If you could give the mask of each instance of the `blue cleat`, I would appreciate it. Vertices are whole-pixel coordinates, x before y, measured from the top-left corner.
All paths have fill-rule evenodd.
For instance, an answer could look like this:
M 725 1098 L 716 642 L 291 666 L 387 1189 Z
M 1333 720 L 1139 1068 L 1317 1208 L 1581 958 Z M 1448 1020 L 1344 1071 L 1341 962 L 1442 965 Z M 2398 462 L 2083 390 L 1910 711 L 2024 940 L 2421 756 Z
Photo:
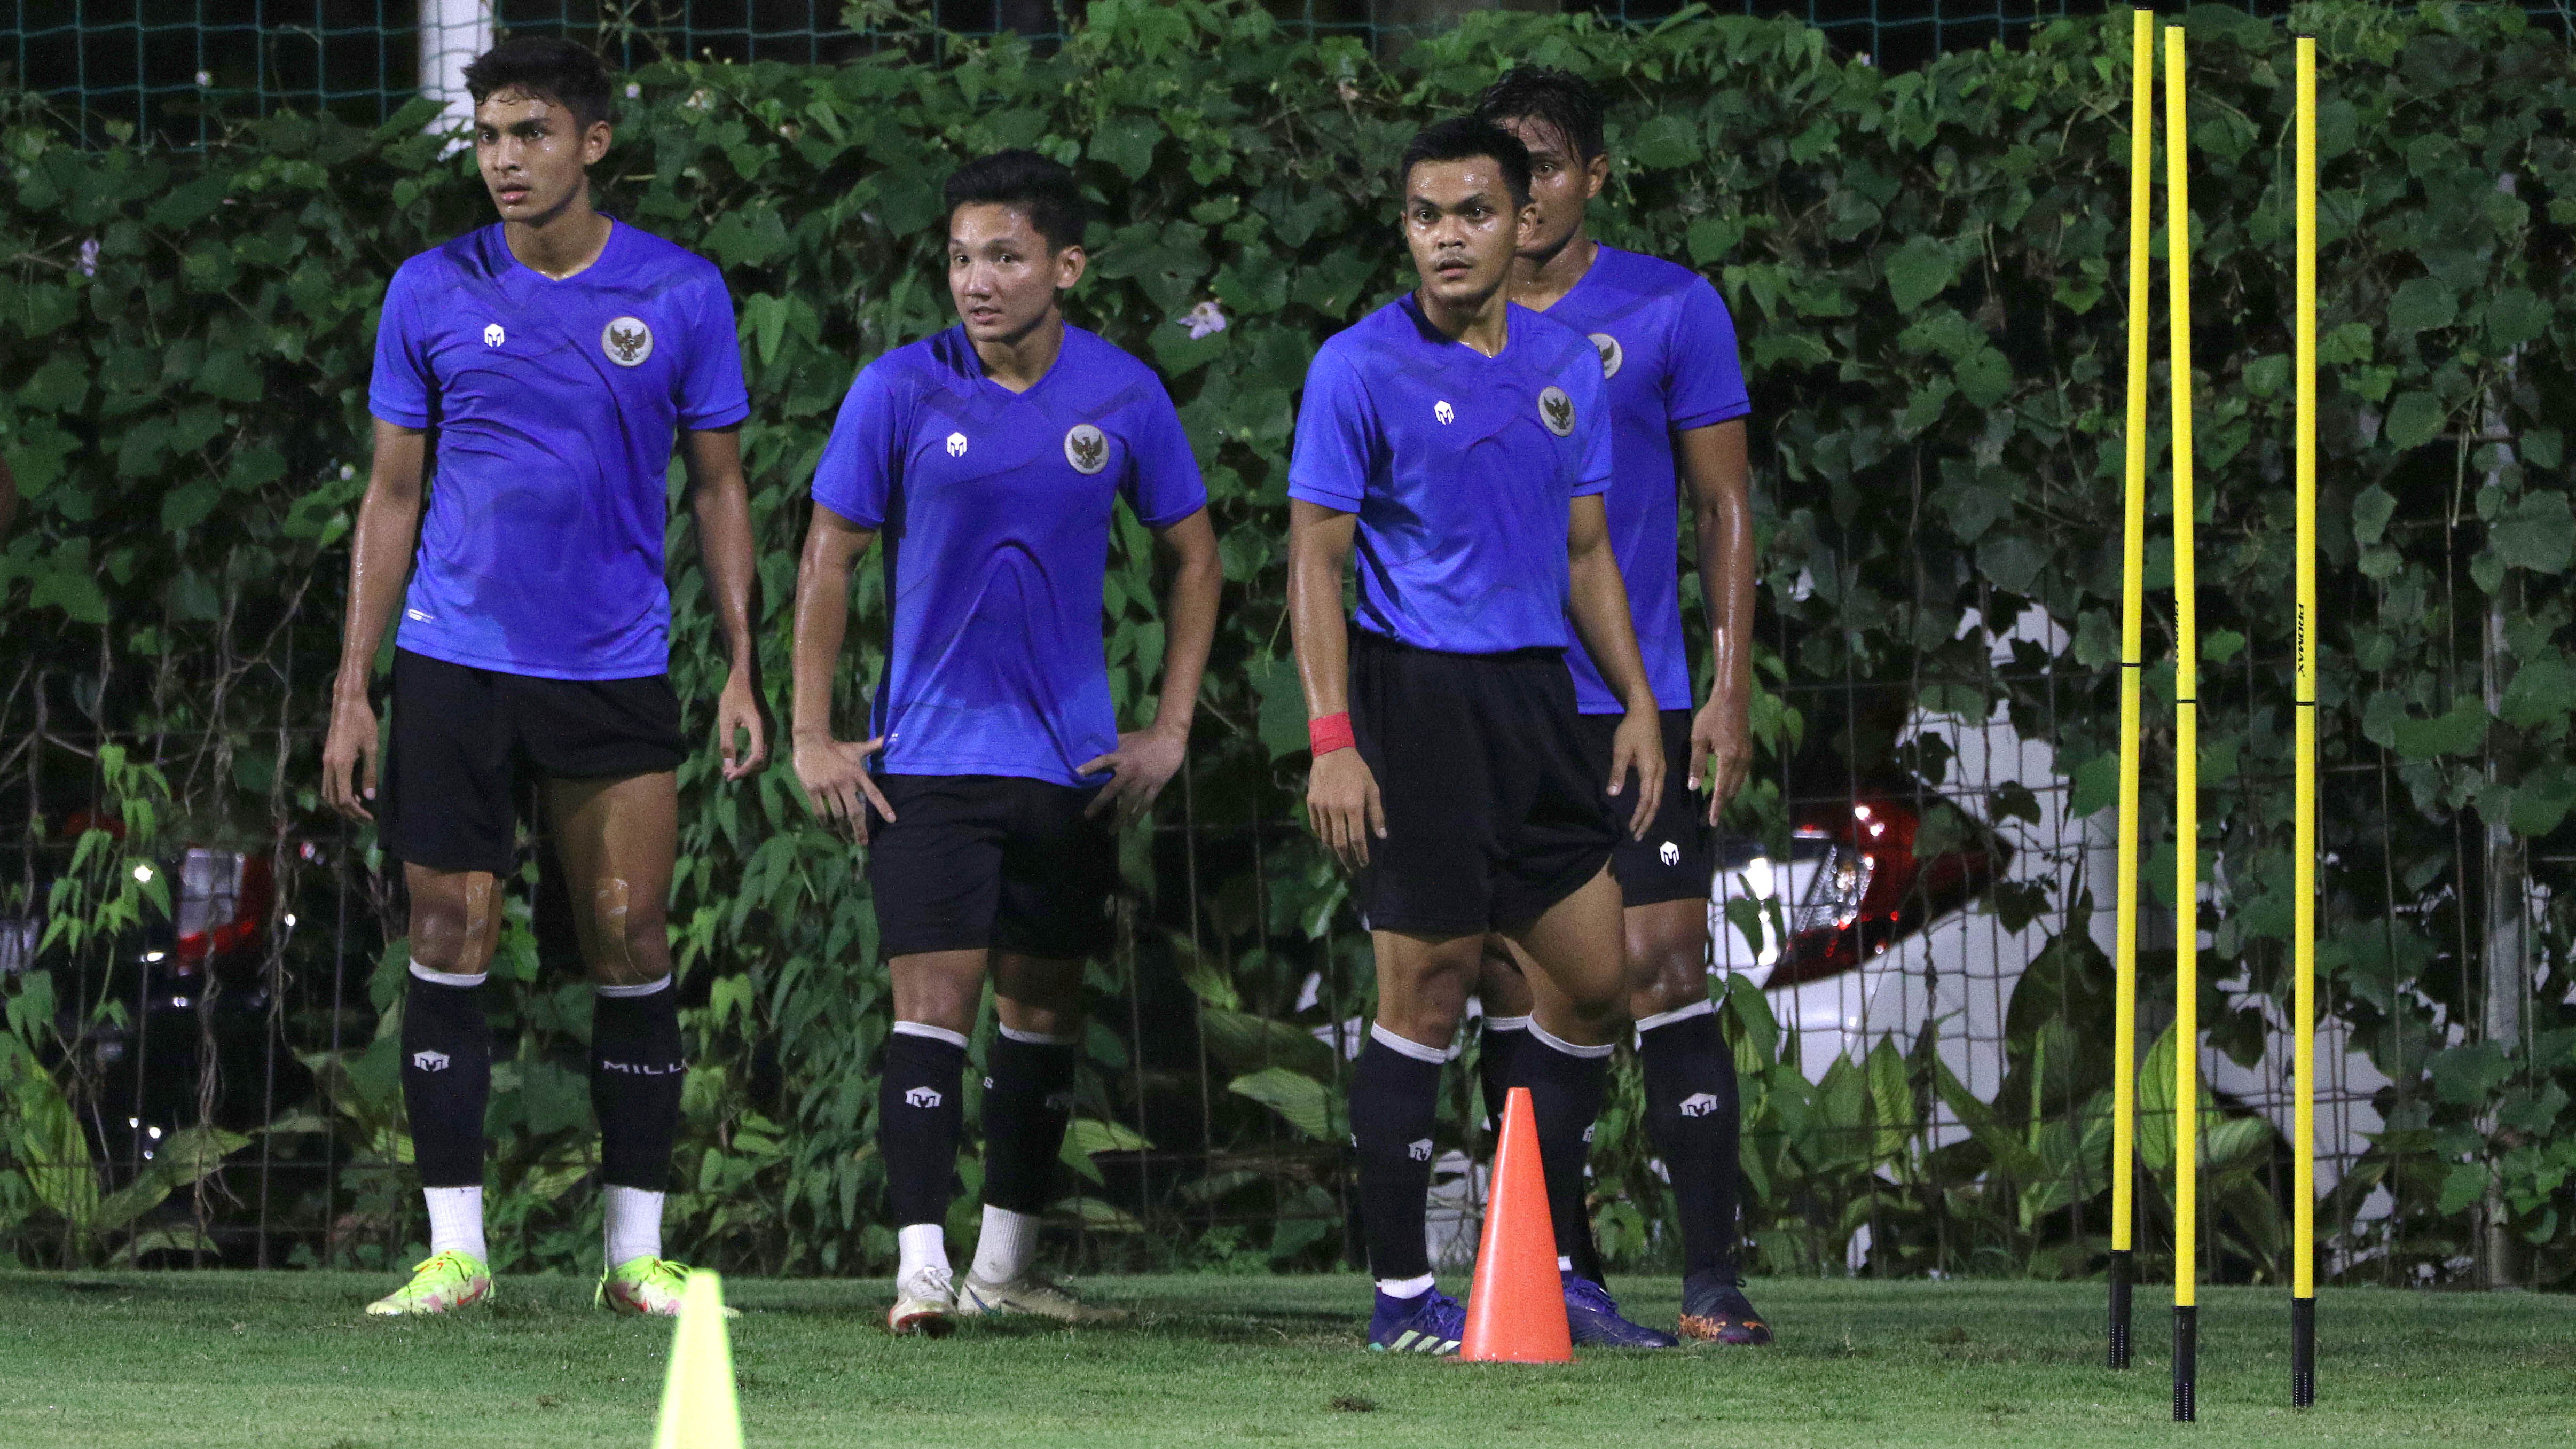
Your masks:
M 1369 1329 L 1369 1348 L 1373 1351 L 1445 1355 L 1457 1353 L 1464 1328 L 1464 1309 L 1453 1299 L 1433 1289 L 1411 1299 L 1398 1299 L 1378 1292 Z
M 1573 1343 L 1578 1346 L 1606 1346 L 1648 1348 L 1678 1347 L 1678 1338 L 1627 1320 L 1619 1314 L 1616 1303 L 1603 1287 L 1571 1271 L 1562 1274 L 1566 1312 Z

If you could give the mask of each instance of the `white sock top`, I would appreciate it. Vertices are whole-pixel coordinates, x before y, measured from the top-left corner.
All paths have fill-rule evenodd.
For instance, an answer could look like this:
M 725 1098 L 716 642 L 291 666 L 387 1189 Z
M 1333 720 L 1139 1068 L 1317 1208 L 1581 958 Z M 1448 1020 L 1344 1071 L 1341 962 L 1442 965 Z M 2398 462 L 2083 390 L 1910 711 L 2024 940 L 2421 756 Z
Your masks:
M 611 1269 L 639 1257 L 661 1257 L 664 1193 L 611 1185 L 604 1188 L 603 1203 L 604 1262 Z
M 944 1226 L 936 1223 L 901 1226 L 898 1232 L 899 1256 L 897 1284 L 909 1283 L 918 1271 L 933 1269 L 944 1278 L 951 1272 L 944 1241 Z
M 971 1269 L 972 1275 L 983 1282 L 997 1284 L 1013 1282 L 1031 1269 L 1038 1251 L 1040 1217 L 986 1204 L 982 1210 L 982 1227 Z
M 483 1217 L 483 1186 L 476 1185 L 461 1187 L 434 1187 L 423 1190 L 431 1226 L 429 1250 L 432 1256 L 451 1251 L 461 1251 L 483 1262 L 489 1260 Z

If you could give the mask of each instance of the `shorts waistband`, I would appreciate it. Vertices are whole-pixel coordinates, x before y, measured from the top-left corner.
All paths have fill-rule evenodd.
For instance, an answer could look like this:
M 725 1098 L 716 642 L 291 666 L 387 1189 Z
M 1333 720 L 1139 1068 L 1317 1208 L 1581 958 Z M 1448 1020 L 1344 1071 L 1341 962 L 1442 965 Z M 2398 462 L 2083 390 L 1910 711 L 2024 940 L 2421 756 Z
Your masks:
M 1535 663 L 1562 664 L 1566 650 L 1560 646 L 1534 646 L 1506 651 L 1474 652 L 1436 650 L 1412 644 L 1380 634 L 1354 623 L 1351 628 L 1352 650 L 1369 649 L 1390 653 L 1409 654 L 1438 659 L 1506 664 Z

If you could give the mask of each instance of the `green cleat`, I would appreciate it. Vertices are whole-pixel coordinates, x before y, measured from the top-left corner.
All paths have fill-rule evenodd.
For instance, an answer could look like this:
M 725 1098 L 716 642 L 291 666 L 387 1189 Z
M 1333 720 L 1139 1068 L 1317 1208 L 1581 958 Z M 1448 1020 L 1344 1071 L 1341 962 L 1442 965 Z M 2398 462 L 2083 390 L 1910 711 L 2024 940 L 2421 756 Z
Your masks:
M 488 1299 L 494 1286 L 486 1262 L 462 1251 L 452 1250 L 432 1256 L 415 1265 L 411 1279 L 401 1288 L 367 1305 L 366 1313 L 372 1316 L 415 1316 L 447 1313 Z
M 676 1317 L 680 1311 L 685 1284 L 691 1270 L 681 1263 L 654 1256 L 639 1256 L 615 1267 L 601 1277 L 593 1303 L 623 1314 L 642 1316 Z M 739 1310 L 729 1307 L 723 1311 L 728 1319 L 741 1317 Z

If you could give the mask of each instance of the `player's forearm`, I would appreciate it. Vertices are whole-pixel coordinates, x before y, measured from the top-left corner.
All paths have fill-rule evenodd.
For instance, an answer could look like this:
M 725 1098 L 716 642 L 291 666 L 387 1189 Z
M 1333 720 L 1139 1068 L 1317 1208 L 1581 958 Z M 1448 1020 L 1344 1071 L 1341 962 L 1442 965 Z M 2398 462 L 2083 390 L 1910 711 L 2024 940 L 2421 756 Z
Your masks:
M 741 468 L 738 430 L 685 430 L 683 456 L 691 477 L 692 508 L 702 562 L 732 668 L 739 673 L 752 667 L 754 649 L 749 620 L 749 596 L 755 571 L 746 482 Z
M 1337 513 L 1300 500 L 1292 500 L 1288 606 L 1293 648 L 1310 721 L 1348 712 L 1348 622 L 1342 606 L 1342 583 L 1355 528 L 1355 515 Z
M 754 647 L 749 619 L 754 562 L 746 488 L 738 474 L 726 485 L 700 489 L 694 510 L 703 561 L 718 622 L 725 639 L 732 668 L 737 671 L 748 670 L 753 663 Z
M 854 563 L 873 535 L 829 528 L 819 520 L 809 531 L 801 557 L 793 613 L 791 730 L 796 737 L 830 737 L 832 684 L 846 636 L 850 586 Z
M 1752 686 L 1751 635 L 1757 567 L 1749 495 L 1749 467 L 1742 419 L 1687 433 L 1680 451 L 1693 502 L 1697 559 L 1712 642 L 1712 698 L 1746 708 Z
M 416 540 L 421 502 L 421 472 L 426 451 L 421 433 L 378 422 L 375 431 L 375 451 L 368 488 L 362 498 L 352 536 L 347 616 L 335 686 L 337 694 L 364 696 L 376 655 L 403 595 Z
M 1569 612 L 1581 645 L 1586 648 L 1605 683 L 1620 696 L 1629 712 L 1654 712 L 1658 707 L 1636 638 L 1624 582 L 1609 538 L 1604 500 L 1598 494 L 1575 498 L 1569 516 Z
M 1203 509 L 1163 532 L 1178 559 L 1163 605 L 1166 629 L 1163 683 L 1154 728 L 1186 736 L 1191 726 L 1212 640 L 1222 591 L 1222 567 L 1212 527 Z

